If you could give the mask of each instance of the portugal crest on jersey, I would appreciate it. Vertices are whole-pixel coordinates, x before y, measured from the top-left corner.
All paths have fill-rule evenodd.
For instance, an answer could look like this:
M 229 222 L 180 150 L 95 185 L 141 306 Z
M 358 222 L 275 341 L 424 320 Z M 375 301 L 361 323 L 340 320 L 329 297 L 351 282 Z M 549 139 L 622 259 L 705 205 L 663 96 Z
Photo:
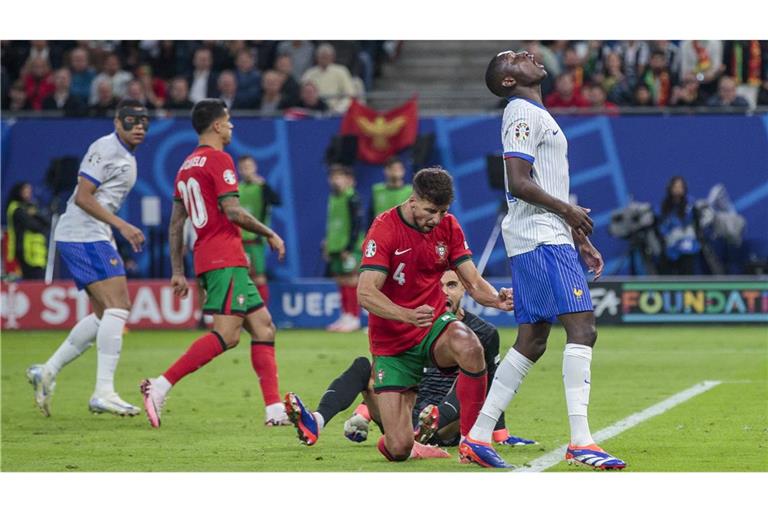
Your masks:
M 441 261 L 446 259 L 447 253 L 447 247 L 445 243 L 441 241 L 437 243 L 436 248 L 436 252 L 438 256 Z

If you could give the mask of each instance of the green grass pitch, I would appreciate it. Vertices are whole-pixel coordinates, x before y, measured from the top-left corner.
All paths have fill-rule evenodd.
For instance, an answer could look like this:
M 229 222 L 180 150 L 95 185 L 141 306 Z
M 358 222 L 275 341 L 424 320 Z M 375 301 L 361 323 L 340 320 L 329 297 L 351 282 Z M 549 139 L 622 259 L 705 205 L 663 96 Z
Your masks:
M 374 426 L 367 442 L 355 445 L 342 436 L 342 424 L 351 411 L 342 412 L 327 425 L 315 447 L 300 446 L 293 427 L 268 428 L 263 425 L 263 405 L 256 377 L 250 366 L 248 343 L 242 344 L 180 382 L 169 396 L 161 430 L 151 430 L 144 415 L 133 418 L 91 415 L 86 407 L 95 381 L 95 349 L 91 350 L 60 373 L 49 419 L 42 416 L 34 405 L 30 387 L 23 372 L 29 364 L 45 361 L 64 337 L 64 332 L 2 332 L 2 447 L 0 469 L 7 471 L 484 471 L 457 463 L 453 447 L 451 459 L 387 463 L 373 445 L 379 434 Z M 705 380 L 721 380 L 722 384 L 601 444 L 604 448 L 629 462 L 628 471 L 768 471 L 768 330 L 765 326 L 601 327 L 593 360 L 590 422 L 593 433 Z M 510 433 L 539 440 L 540 445 L 520 448 L 502 447 L 499 452 L 511 463 L 521 466 L 567 442 L 568 426 L 560 373 L 564 331 L 556 326 L 551 334 L 549 349 L 531 372 L 506 413 Z M 295 391 L 313 408 L 328 384 L 358 355 L 368 355 L 365 334 L 329 334 L 320 331 L 286 330 L 278 333 L 278 357 L 281 392 Z M 140 406 L 138 384 L 143 377 L 158 375 L 184 351 L 199 332 L 135 331 L 126 334 L 116 385 L 122 397 Z M 503 355 L 514 340 L 515 330 L 506 329 L 501 332 Z M 550 471 L 584 471 L 559 463 Z

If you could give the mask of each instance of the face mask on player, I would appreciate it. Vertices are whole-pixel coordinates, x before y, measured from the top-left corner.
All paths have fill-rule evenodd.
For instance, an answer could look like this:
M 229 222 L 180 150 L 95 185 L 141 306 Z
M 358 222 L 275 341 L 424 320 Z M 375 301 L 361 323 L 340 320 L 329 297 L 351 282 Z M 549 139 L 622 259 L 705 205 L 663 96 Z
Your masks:
M 124 130 L 128 132 L 132 131 L 135 126 L 141 124 L 144 128 L 144 132 L 148 131 L 149 123 L 148 111 L 143 107 L 139 108 L 135 107 L 123 107 L 118 113 L 118 117 Z

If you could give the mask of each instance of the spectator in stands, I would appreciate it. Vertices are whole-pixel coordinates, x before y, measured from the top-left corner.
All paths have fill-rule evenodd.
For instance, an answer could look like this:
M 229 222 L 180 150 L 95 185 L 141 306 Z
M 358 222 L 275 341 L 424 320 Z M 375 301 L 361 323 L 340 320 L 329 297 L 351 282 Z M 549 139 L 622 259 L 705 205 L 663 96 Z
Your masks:
M 133 75 L 129 72 L 121 69 L 121 61 L 117 54 L 113 53 L 108 53 L 105 57 L 101 72 L 93 79 L 91 90 L 91 103 L 98 102 L 98 83 L 108 79 L 112 87 L 112 95 L 119 98 L 125 96 L 128 83 L 133 79 Z
M 724 74 L 731 77 L 735 80 L 738 94 L 746 99 L 751 105 L 755 104 L 761 83 L 768 78 L 768 41 L 748 40 L 744 41 L 726 41 L 723 48 L 725 69 Z
M 298 108 L 317 113 L 326 113 L 329 109 L 328 105 L 321 99 L 316 85 L 312 81 L 307 81 L 302 84 L 300 92 L 300 99 L 297 105 Z
M 273 68 L 276 52 L 276 41 L 256 40 L 249 41 L 251 48 L 255 53 L 256 67 L 262 72 Z
M 164 106 L 165 109 L 170 110 L 189 110 L 194 106 L 193 102 L 189 99 L 189 87 L 186 79 L 180 75 L 171 80 L 169 89 L 168 98 Z
M 69 55 L 71 78 L 70 94 L 79 99 L 82 103 L 87 104 L 90 98 L 91 86 L 96 74 L 90 65 L 88 52 L 85 49 L 77 47 L 71 51 Z
M 694 107 L 703 106 L 705 102 L 699 91 L 699 83 L 695 76 L 691 72 L 683 78 L 680 85 L 673 87 L 673 89 L 670 101 L 670 105 L 684 107 Z
M 167 94 L 167 86 L 166 81 L 159 78 L 154 77 L 152 68 L 147 64 L 142 64 L 136 68 L 136 79 L 141 82 L 148 102 L 152 104 L 156 108 L 161 108 L 165 102 Z
M 46 216 L 42 214 L 34 199 L 32 185 L 28 182 L 22 182 L 14 185 L 10 192 L 7 205 L 8 247 L 8 262 L 16 261 L 20 266 L 23 279 L 43 279 L 47 262 L 47 235 L 50 225 Z
M 131 99 L 139 102 L 148 110 L 154 110 L 157 106 L 149 100 L 144 86 L 142 82 L 136 79 L 134 79 L 128 83 L 124 99 Z
M 662 274 L 680 274 L 689 275 L 695 273 L 696 261 L 701 249 L 698 234 L 698 218 L 692 202 L 687 195 L 687 184 L 681 176 L 674 176 L 669 181 L 665 197 L 662 202 L 659 223 L 659 229 L 664 245 L 664 252 L 661 263 L 660 268 Z
M 262 79 L 261 74 L 256 67 L 256 62 L 251 49 L 243 48 L 238 51 L 235 61 L 236 65 L 236 79 L 238 86 L 238 93 L 244 102 L 251 105 L 257 105 L 261 95 L 261 83 Z
M 277 46 L 277 56 L 283 55 L 287 55 L 291 57 L 292 65 L 293 69 L 292 73 L 295 80 L 301 80 L 302 75 L 313 65 L 314 51 L 314 47 L 312 43 L 308 41 L 282 41 Z
M 681 57 L 681 66 L 680 70 L 681 76 L 685 76 L 692 72 L 699 82 L 702 93 L 707 98 L 716 92 L 717 85 L 717 81 L 725 68 L 723 64 L 723 49 L 722 41 L 716 40 L 707 41 L 691 40 L 682 42 L 680 49 Z
M 586 83 L 582 88 L 582 94 L 589 104 L 590 108 L 595 110 L 602 111 L 606 114 L 611 115 L 617 115 L 619 110 L 617 105 L 607 100 L 605 90 L 599 84 L 593 83 Z
M 748 108 L 749 104 L 745 98 L 737 94 L 736 86 L 736 82 L 731 76 L 722 76 L 719 81 L 717 94 L 709 98 L 706 105 L 716 107 L 741 107 Z
M 297 105 L 289 99 L 284 97 L 281 92 L 283 84 L 284 76 L 278 72 L 273 70 L 269 70 L 264 73 L 262 81 L 262 93 L 261 100 L 259 104 L 259 109 L 262 114 L 272 114 Z
M 636 83 L 644 73 L 650 57 L 650 46 L 644 41 L 621 41 L 615 48 L 623 64 L 623 72 L 631 83 Z
M 325 43 L 320 45 L 316 51 L 316 57 L 317 65 L 307 70 L 302 77 L 302 81 L 313 81 L 317 86 L 321 97 L 329 106 L 334 113 L 345 113 L 351 103 L 351 99 L 354 93 L 354 89 L 351 76 L 348 69 L 343 66 L 334 63 L 335 51 L 332 45 Z
M 239 93 L 237 80 L 234 72 L 226 70 L 219 74 L 218 81 L 219 99 L 225 102 L 227 108 L 231 110 L 236 109 L 248 109 L 256 107 L 254 103 L 250 103 L 244 100 Z
M 573 77 L 570 73 L 565 73 L 557 77 L 555 85 L 555 91 L 546 97 L 545 102 L 546 106 L 550 108 L 582 108 L 590 106 L 580 93 L 575 88 Z
M 628 77 L 624 74 L 621 59 L 618 53 L 608 51 L 605 55 L 603 67 L 603 74 L 602 85 L 607 94 L 607 98 L 614 103 L 619 104 L 629 104 L 632 102 L 633 86 Z
M 43 100 L 42 109 L 49 111 L 63 111 L 64 115 L 68 117 L 76 117 L 85 115 L 86 111 L 86 105 L 77 97 L 71 95 L 71 74 L 68 68 L 61 68 L 54 73 L 54 92 Z
M 632 105 L 638 107 L 653 107 L 653 102 L 652 97 L 649 89 L 644 83 L 640 83 L 634 88 L 633 95 Z
M 297 104 L 300 96 L 300 87 L 298 83 L 294 78 L 292 72 L 292 63 L 290 55 L 279 55 L 275 60 L 275 71 L 279 72 L 283 77 L 283 84 L 280 92 L 287 101 L 293 104 Z
M 666 106 L 669 102 L 672 90 L 672 78 L 666 60 L 666 54 L 660 50 L 654 50 L 651 55 L 648 67 L 642 77 L 642 81 L 648 88 L 651 94 L 653 104 L 657 106 Z
M 91 104 L 88 110 L 88 115 L 92 117 L 102 117 L 111 115 L 116 107 L 118 102 L 117 98 L 114 96 L 112 84 L 110 78 L 104 78 L 100 80 L 95 80 L 97 91 L 97 98 L 96 102 Z
M 220 72 L 226 69 L 232 69 L 234 65 L 233 59 L 231 59 L 228 51 L 221 42 L 214 40 L 203 40 L 197 48 L 196 47 L 195 53 L 200 49 L 208 49 L 211 60 L 210 70 L 216 75 Z M 193 62 L 193 66 L 197 69 L 197 68 Z
M 28 100 L 25 88 L 23 82 L 19 79 L 11 86 L 9 94 L 9 104 L 8 109 L 11 111 L 25 111 L 32 110 L 32 106 Z
M 563 73 L 569 73 L 573 80 L 575 94 L 581 94 L 581 88 L 587 78 L 585 75 L 585 71 L 583 65 L 583 61 L 573 46 L 568 46 L 563 53 Z
M 53 93 L 55 87 L 48 62 L 45 58 L 39 56 L 31 58 L 25 66 L 25 72 L 22 77 L 27 98 L 33 110 L 41 110 L 43 99 Z
M 217 97 L 217 78 L 212 69 L 213 61 L 212 53 L 210 49 L 206 47 L 200 47 L 194 52 L 193 63 L 193 71 L 189 78 L 190 87 L 189 98 L 194 104 L 205 98 Z
M 680 73 L 681 56 L 679 46 L 672 42 L 667 40 L 657 40 L 651 42 L 651 50 L 663 52 L 665 57 L 665 61 L 670 74 L 672 78 L 672 82 L 676 84 L 680 81 L 681 76 Z

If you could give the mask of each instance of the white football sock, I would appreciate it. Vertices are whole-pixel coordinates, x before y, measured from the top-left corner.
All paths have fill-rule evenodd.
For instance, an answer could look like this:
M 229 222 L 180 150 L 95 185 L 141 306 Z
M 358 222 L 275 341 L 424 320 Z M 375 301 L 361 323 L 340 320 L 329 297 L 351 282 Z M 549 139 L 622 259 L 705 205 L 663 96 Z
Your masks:
M 571 445 L 583 446 L 595 443 L 590 432 L 587 416 L 591 384 L 591 375 L 590 370 L 592 354 L 592 347 L 573 343 L 566 343 L 564 353 L 562 370 L 566 401 L 571 432 Z
M 65 340 L 45 364 L 47 370 L 55 375 L 59 373 L 62 368 L 86 351 L 93 343 L 96 337 L 100 321 L 96 315 L 93 313 L 83 318 L 74 326 Z
M 95 394 L 104 395 L 114 393 L 114 376 L 120 354 L 124 327 L 129 315 L 129 310 L 114 308 L 109 308 L 104 311 L 97 333 L 97 348 L 98 352 L 97 363 L 97 377 Z
M 491 443 L 493 431 L 501 414 L 505 410 L 517 391 L 522 381 L 534 363 L 512 348 L 508 352 L 497 368 L 491 387 L 476 421 L 468 435 L 472 440 Z
M 163 376 L 165 375 L 161 375 L 156 379 L 154 380 L 153 384 L 153 388 L 164 396 L 171 390 L 172 384 Z
M 324 427 L 325 421 L 323 416 L 318 412 L 314 412 L 312 413 L 317 422 L 318 426 L 318 430 L 322 430 Z

